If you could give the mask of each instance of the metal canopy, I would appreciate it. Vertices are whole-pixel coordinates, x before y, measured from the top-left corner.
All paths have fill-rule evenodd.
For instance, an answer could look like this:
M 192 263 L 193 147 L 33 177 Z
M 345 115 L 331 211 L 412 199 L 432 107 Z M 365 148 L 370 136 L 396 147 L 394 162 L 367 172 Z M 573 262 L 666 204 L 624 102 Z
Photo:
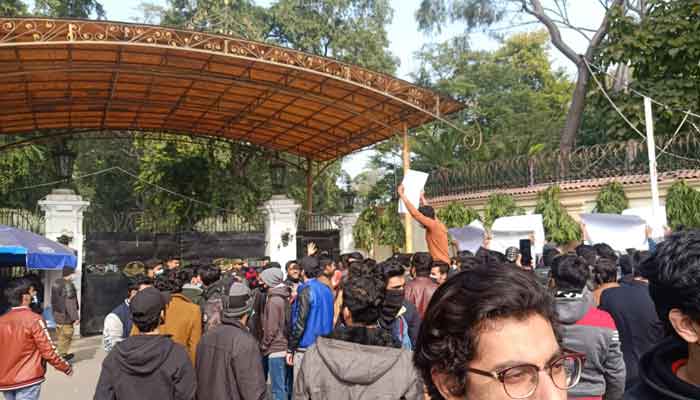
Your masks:
M 0 18 L 0 134 L 18 134 L 57 130 L 98 131 L 131 130 L 188 134 L 242 141 L 320 161 L 331 160 L 388 138 L 402 131 L 403 127 L 413 128 L 464 108 L 463 104 L 393 77 L 336 61 L 280 47 L 223 36 L 152 26 L 102 21 Z

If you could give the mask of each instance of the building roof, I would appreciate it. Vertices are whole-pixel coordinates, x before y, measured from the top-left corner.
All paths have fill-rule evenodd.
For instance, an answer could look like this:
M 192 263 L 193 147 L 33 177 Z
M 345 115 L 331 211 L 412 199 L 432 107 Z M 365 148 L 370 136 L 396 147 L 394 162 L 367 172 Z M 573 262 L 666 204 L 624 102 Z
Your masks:
M 331 160 L 384 140 L 402 131 L 403 127 L 413 128 L 462 109 L 465 105 L 432 91 L 390 76 L 330 59 L 271 45 L 230 37 L 164 27 L 104 21 L 0 18 L 0 134 L 18 134 L 60 130 L 81 131 L 137 130 L 147 132 L 183 133 L 241 141 L 319 161 Z

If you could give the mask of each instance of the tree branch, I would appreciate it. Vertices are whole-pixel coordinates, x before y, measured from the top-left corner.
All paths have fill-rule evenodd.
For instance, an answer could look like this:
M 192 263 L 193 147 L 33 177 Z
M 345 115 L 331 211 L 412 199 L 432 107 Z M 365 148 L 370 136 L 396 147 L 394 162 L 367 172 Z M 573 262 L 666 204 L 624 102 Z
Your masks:
M 553 45 L 563 53 L 569 60 L 578 65 L 580 62 L 579 55 L 568 45 L 564 42 L 559 29 L 555 22 L 547 15 L 540 0 L 530 0 L 532 8 L 527 7 L 525 0 L 523 0 L 523 7 L 524 11 L 532 15 L 540 21 L 547 29 L 550 35 Z
M 606 35 L 608 31 L 609 25 L 609 18 L 610 10 L 624 5 L 625 0 L 614 0 L 607 12 L 605 14 L 604 18 L 595 34 L 591 40 L 590 44 L 585 54 L 586 59 L 590 59 L 593 55 L 593 53 L 597 47 L 601 44 Z

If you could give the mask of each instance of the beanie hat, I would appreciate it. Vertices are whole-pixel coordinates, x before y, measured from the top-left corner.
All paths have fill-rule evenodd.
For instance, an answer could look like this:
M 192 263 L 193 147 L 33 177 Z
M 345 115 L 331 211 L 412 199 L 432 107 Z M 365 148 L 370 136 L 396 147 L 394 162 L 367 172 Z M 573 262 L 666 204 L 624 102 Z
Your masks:
M 252 302 L 251 290 L 243 284 L 239 282 L 234 282 L 229 291 L 229 298 L 223 311 L 226 316 L 235 318 L 239 318 L 246 314 L 251 310 Z
M 269 288 L 273 288 L 277 286 L 283 282 L 284 276 L 282 270 L 279 268 L 268 268 L 261 273 L 261 279 Z
M 75 268 L 67 267 L 69 266 L 64 266 L 62 270 L 62 276 L 65 277 L 66 277 L 74 273 L 75 272 Z

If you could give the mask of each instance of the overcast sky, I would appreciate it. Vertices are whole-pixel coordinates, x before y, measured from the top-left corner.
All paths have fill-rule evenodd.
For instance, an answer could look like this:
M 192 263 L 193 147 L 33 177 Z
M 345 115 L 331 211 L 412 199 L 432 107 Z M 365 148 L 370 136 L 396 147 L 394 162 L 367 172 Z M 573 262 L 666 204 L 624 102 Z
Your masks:
M 427 35 L 418 31 L 414 15 L 420 4 L 420 0 L 390 0 L 394 11 L 393 20 L 388 30 L 391 52 L 400 59 L 400 66 L 397 73 L 400 78 L 409 79 L 411 73 L 416 71 L 419 65 L 414 57 L 414 53 L 427 43 L 444 41 L 461 32 L 462 26 L 458 25 L 447 26 L 440 35 Z M 574 23 L 595 29 L 601 20 L 604 11 L 600 6 L 598 0 L 578 0 L 570 2 L 569 14 Z M 138 7 L 142 0 L 101 0 L 106 10 L 108 19 L 120 21 L 131 21 L 140 15 Z M 362 152 L 347 158 L 344 162 L 343 167 L 353 177 L 363 170 L 368 157 L 366 152 Z M 473 34 L 471 38 L 471 46 L 475 49 L 491 50 L 497 47 L 498 43 L 484 34 Z M 581 53 L 585 50 L 587 43 L 578 33 L 569 30 L 562 32 L 565 41 L 571 45 L 577 52 Z M 572 77 L 575 72 L 574 66 L 555 49 L 551 49 L 550 54 L 556 67 L 566 69 Z M 517 29 L 522 30 L 540 29 L 541 25 L 530 25 Z M 275 0 L 256 0 L 257 4 L 268 5 Z M 164 4 L 165 0 L 152 0 L 157 4 Z

